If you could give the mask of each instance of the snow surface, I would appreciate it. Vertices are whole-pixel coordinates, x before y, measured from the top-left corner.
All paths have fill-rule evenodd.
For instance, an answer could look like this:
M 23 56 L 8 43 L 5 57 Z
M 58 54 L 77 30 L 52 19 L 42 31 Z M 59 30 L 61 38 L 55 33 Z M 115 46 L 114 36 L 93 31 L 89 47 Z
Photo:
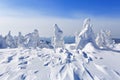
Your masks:
M 93 47 L 92 43 L 88 43 L 83 50 L 79 50 L 71 49 L 70 46 L 72 45 L 73 47 L 73 44 L 68 44 L 64 45 L 66 46 L 66 50 L 63 50 L 59 48 L 55 51 L 57 52 L 55 54 L 53 49 L 52 49 L 42 48 L 44 49 L 37 48 L 39 49 L 25 49 L 21 48 L 11 49 L 1 49 L 0 52 L 0 80 L 114 80 L 120 80 L 120 50 L 115 51 L 111 50 L 100 50 Z

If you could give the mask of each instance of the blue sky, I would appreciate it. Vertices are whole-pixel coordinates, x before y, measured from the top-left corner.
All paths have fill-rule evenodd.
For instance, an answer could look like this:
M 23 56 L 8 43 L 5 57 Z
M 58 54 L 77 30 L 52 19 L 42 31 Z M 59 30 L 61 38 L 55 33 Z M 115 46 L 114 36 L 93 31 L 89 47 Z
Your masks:
M 85 18 L 90 17 L 94 26 L 95 33 L 96 32 L 97 32 L 101 29 L 109 29 L 112 31 L 113 37 L 120 37 L 120 33 L 118 29 L 120 29 L 119 27 L 120 25 L 119 20 L 120 22 L 120 1 L 118 0 L 1 0 L 0 3 L 0 30 L 1 34 L 5 34 L 6 33 L 10 30 L 15 34 L 19 31 L 23 32 L 25 34 L 32 31 L 37 28 L 40 32 L 40 35 L 43 36 L 52 36 L 53 34 L 53 24 L 57 23 L 59 27 L 61 27 L 63 30 L 65 35 L 73 35 L 76 31 L 80 31 L 82 27 L 82 23 L 84 19 Z
M 63 17 L 72 18 L 77 18 L 77 17 L 72 15 L 75 13 L 84 13 L 89 14 L 95 16 L 103 16 L 112 17 L 110 16 L 114 17 L 118 17 L 120 13 L 120 1 L 118 0 L 4 0 L 0 2 L 2 3 L 7 7 L 11 8 L 12 9 L 18 9 L 25 10 L 23 9 L 33 10 L 37 12 L 39 14 L 41 14 L 47 16 Z

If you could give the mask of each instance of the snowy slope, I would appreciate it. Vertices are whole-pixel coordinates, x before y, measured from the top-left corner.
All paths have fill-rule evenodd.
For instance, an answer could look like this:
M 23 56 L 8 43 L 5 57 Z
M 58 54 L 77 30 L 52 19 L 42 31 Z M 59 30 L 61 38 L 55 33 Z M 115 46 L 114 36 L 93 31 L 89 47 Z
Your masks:
M 45 49 L 47 48 L 39 49 L 24 49 L 20 48 L 12 49 L 1 49 L 0 52 L 0 80 L 114 80 L 120 80 L 120 51 L 112 50 L 101 50 L 95 49 L 91 43 L 88 43 L 82 51 L 80 50 L 76 50 L 73 48 L 70 47 L 75 45 L 73 44 L 66 45 L 66 50 L 58 49 L 57 50 L 55 54 L 54 51 L 53 49 Z

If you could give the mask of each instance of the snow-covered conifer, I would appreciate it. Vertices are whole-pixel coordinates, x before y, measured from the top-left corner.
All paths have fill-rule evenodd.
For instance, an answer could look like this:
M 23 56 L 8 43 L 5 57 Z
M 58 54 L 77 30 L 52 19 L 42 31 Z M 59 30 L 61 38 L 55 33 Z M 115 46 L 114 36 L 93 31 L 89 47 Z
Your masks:
M 5 37 L 6 41 L 7 47 L 12 48 L 16 48 L 15 42 L 13 36 L 11 35 L 11 31 L 9 31 L 8 35 Z
M 52 42 L 55 49 L 58 48 L 64 48 L 64 42 L 63 35 L 63 31 L 59 28 L 57 24 L 55 24 L 54 27 L 54 34 L 53 41 Z
M 90 23 L 90 19 L 88 18 L 86 19 L 85 19 L 83 24 L 83 28 L 78 37 L 80 37 L 76 40 L 79 40 L 75 42 L 78 42 L 76 44 L 76 48 L 79 49 L 83 49 L 88 42 L 94 43 L 92 44 L 96 47 L 95 39 L 95 35 L 93 31 L 92 27 Z

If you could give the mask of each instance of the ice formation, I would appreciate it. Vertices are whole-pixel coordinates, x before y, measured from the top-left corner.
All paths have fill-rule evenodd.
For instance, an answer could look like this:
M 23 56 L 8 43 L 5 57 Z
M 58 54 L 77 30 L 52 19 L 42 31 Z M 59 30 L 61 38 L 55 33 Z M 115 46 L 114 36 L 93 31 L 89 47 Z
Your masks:
M 7 46 L 6 41 L 5 43 L 5 39 L 1 34 L 0 36 L 0 48 L 6 48 Z
M 95 35 L 93 31 L 92 27 L 90 23 L 90 19 L 88 18 L 84 20 L 83 28 L 79 35 L 78 34 L 78 39 L 75 40 L 79 40 L 75 42 L 78 42 L 76 44 L 76 48 L 79 49 L 83 49 L 84 48 L 86 44 L 90 42 L 94 44 L 95 48 L 96 46 L 95 39 Z
M 15 42 L 13 36 L 12 37 L 11 32 L 10 30 L 8 34 L 5 38 L 7 47 L 12 48 L 16 48 Z
M 32 32 L 29 38 L 28 45 L 28 47 L 31 47 L 36 48 L 39 44 L 39 40 L 40 42 L 39 37 L 39 33 L 37 29 L 35 29 L 33 33 Z
M 63 31 L 59 28 L 57 24 L 55 24 L 54 27 L 54 34 L 53 41 L 52 42 L 55 49 L 58 48 L 64 48 L 64 44 L 63 35 Z
M 28 48 L 38 48 L 36 47 L 43 48 L 53 48 L 55 49 L 60 48 L 64 49 L 64 40 L 63 31 L 59 28 L 57 24 L 55 24 L 54 27 L 54 35 L 51 41 L 52 42 L 45 41 L 47 40 L 42 40 L 39 35 L 39 31 L 36 29 L 31 33 L 26 34 L 28 35 L 23 36 L 21 32 L 19 32 L 19 35 L 14 37 L 10 34 L 12 33 L 10 32 L 4 37 L 0 36 L 0 42 L 1 42 L 0 44 L 1 48 L 8 48 L 6 47 L 13 48 L 21 47 Z M 86 44 L 90 42 L 95 46 L 93 47 L 99 48 L 97 47 L 102 48 L 113 48 L 114 46 L 114 42 L 111 38 L 109 30 L 108 32 L 106 31 L 101 31 L 97 36 L 97 38 L 96 38 L 90 22 L 91 21 L 88 17 L 87 19 L 85 19 L 83 24 L 83 28 L 79 34 L 78 31 L 75 35 L 75 40 L 76 46 L 72 46 L 70 46 L 74 49 L 76 47 L 77 51 L 79 49 L 83 49 L 86 45 Z
M 20 31 L 17 38 L 17 46 L 20 47 L 24 47 L 24 41 L 25 41 L 24 37 Z
M 113 48 L 114 46 L 114 41 L 112 40 L 110 31 L 107 31 L 101 30 L 100 33 L 99 32 L 96 38 L 96 43 L 100 48 L 104 49 Z

